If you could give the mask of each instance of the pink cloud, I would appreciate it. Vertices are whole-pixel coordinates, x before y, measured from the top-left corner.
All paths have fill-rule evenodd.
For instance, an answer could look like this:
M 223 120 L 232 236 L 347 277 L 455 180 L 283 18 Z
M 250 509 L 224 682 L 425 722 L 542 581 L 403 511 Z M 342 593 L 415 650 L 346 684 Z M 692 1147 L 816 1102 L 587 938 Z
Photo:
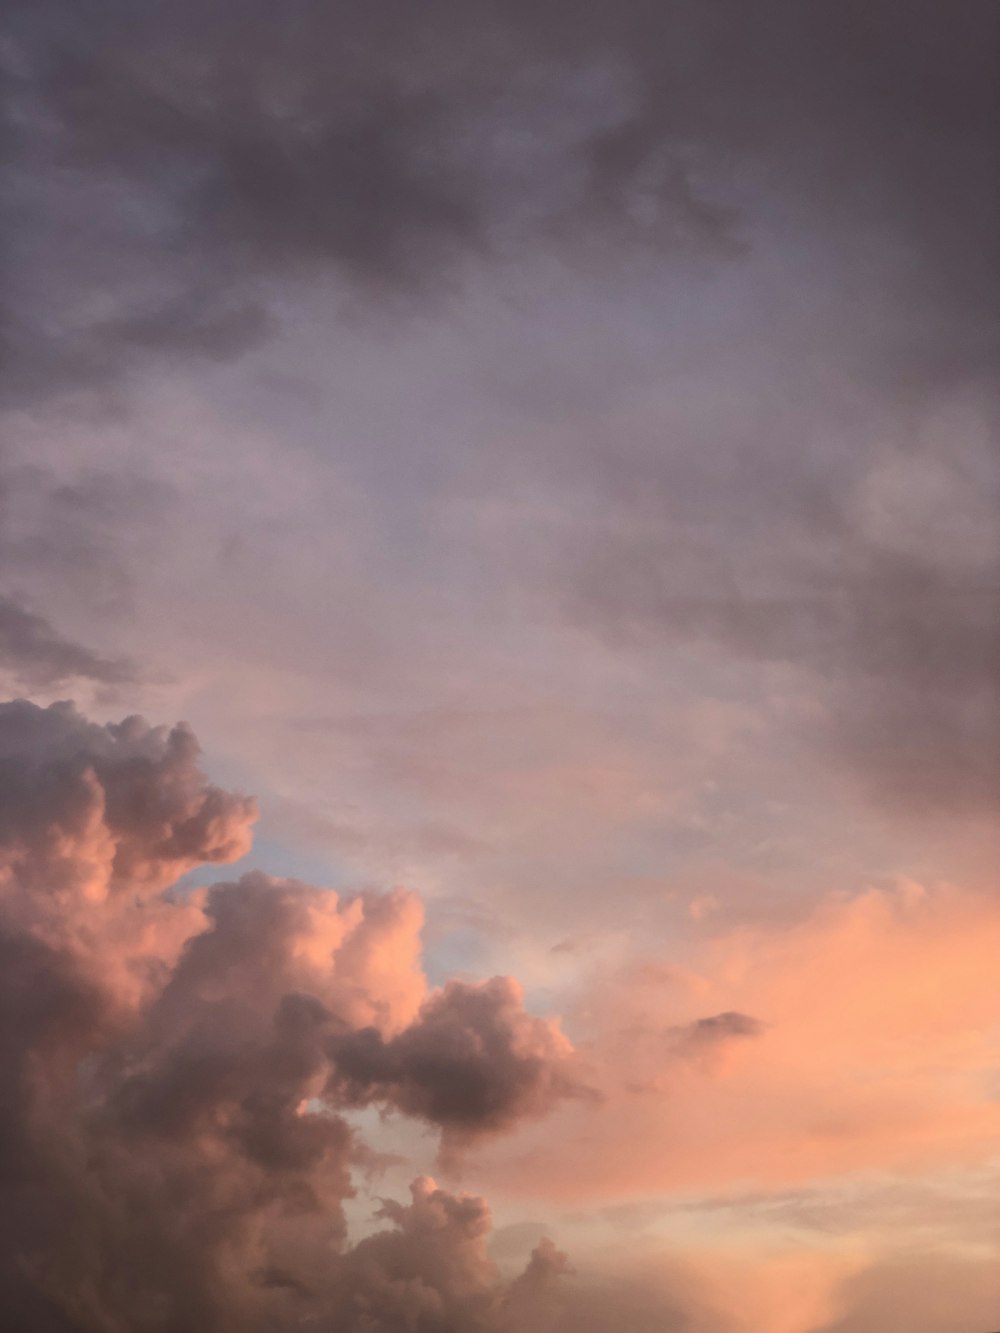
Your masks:
M 0 826 L 0 1172 L 8 1201 L 0 1221 L 0 1301 L 17 1328 L 273 1328 L 322 1314 L 359 1333 L 390 1317 L 410 1321 L 429 1311 L 499 1329 L 504 1287 L 486 1255 L 486 1204 L 418 1184 L 411 1209 L 384 1206 L 390 1230 L 348 1247 L 342 1204 L 352 1195 L 351 1169 L 374 1159 L 338 1108 L 383 1104 L 439 1127 L 449 1148 L 545 1113 L 574 1091 L 572 1046 L 552 1023 L 525 1013 L 520 990 L 509 978 L 429 992 L 420 965 L 421 906 L 407 892 L 347 896 L 257 873 L 185 894 L 170 887 L 191 866 L 239 857 L 248 846 L 254 803 L 205 783 L 191 732 L 150 728 L 136 719 L 104 727 L 89 724 L 67 704 L 43 710 L 23 702 L 0 706 L 0 772 L 5 798 Z

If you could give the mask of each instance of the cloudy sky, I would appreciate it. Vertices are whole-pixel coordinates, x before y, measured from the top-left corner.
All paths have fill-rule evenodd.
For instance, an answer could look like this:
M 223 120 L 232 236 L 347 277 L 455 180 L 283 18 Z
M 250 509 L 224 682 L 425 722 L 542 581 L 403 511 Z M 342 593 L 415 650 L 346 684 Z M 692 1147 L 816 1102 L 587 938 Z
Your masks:
M 0 1305 L 23 1333 L 885 1333 L 987 1333 L 1000 1327 L 1000 823 L 1000 471 L 996 456 L 1000 310 L 1000 7 L 985 0 L 15 0 L 4 12 L 5 138 L 0 459 L 0 803 Z

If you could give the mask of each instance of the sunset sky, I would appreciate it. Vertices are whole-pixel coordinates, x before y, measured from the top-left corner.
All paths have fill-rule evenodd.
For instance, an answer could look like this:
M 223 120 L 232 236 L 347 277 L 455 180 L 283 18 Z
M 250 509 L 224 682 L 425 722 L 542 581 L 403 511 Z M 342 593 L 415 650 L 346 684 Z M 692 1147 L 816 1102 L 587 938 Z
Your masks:
M 0 1328 L 30 1333 L 988 1333 L 1000 1328 L 1000 476 L 996 446 L 1000 353 L 1000 4 L 973 0 L 8 0 L 1 46 L 6 94 L 0 520 L 0 908 Z

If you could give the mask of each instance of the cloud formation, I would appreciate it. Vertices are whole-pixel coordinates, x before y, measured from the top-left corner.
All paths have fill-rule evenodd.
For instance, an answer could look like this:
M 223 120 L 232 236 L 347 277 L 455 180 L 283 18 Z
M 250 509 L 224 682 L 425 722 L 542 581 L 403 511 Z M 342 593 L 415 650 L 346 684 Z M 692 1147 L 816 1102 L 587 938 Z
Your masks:
M 415 1022 L 388 1042 L 375 1027 L 333 1037 L 328 1047 L 334 1066 L 333 1085 L 348 1103 L 364 1104 L 376 1097 L 442 1127 L 450 1142 L 508 1127 L 526 1115 L 541 1114 L 581 1088 L 565 1071 L 571 1044 L 557 1030 L 524 1012 L 521 989 L 511 978 L 498 977 L 480 986 L 451 981 L 423 1006 Z
M 994 234 L 999 202 L 994 164 L 996 6 L 970 0 L 954 15 L 933 4 L 743 5 L 734 0 L 664 5 L 606 0 L 402 5 L 296 3 L 132 5 L 100 0 L 86 11 L 67 3 L 12 6 L 6 57 L 12 90 L 6 376 L 11 403 L 56 401 L 65 384 L 98 384 L 130 367 L 229 359 L 299 319 L 310 294 L 329 290 L 327 306 L 369 311 L 387 296 L 421 315 L 448 302 L 473 268 L 497 274 L 555 252 L 592 270 L 707 253 L 740 283 L 764 282 L 751 299 L 751 326 L 731 325 L 736 363 L 723 365 L 728 306 L 703 351 L 713 358 L 712 410 L 653 411 L 647 439 L 636 439 L 632 393 L 624 414 L 591 412 L 561 444 L 531 446 L 529 490 L 548 490 L 561 520 L 486 559 L 534 592 L 540 571 L 561 614 L 614 641 L 657 651 L 690 644 L 802 671 L 818 700 L 820 739 L 868 796 L 907 814 L 988 812 L 997 778 L 997 547 L 952 551 L 971 494 L 994 537 L 997 478 L 992 440 L 1000 343 Z M 54 631 L 11 621 L 36 688 L 44 671 L 116 672 L 116 663 L 89 658 L 53 610 Z M 389 527 L 399 520 L 382 488 L 389 474 L 418 492 L 409 430 L 397 456 L 362 442 Z M 425 476 L 476 475 L 482 492 L 498 487 L 474 440 Z M 669 316 L 688 326 L 706 291 L 664 293 Z M 484 433 L 495 440 L 527 392 L 552 393 L 536 374 Z M 616 349 L 610 345 L 590 381 L 614 380 Z M 910 491 L 910 511 L 886 516 L 887 493 Z M 533 567 L 509 572 L 508 548 L 524 545 Z M 430 497 L 438 521 L 453 499 L 444 483 Z M 933 439 L 909 427 L 930 413 Z
M 561 230 L 626 222 L 638 236 L 672 230 L 714 247 L 728 236 L 728 211 L 698 197 L 682 154 L 642 140 L 626 123 L 636 96 L 628 61 L 550 42 L 568 17 L 558 5 L 541 25 L 516 2 L 498 7 L 438 0 L 417 12 L 398 4 L 373 15 L 367 5 L 259 4 L 253 14 L 229 0 L 171 6 L 170 13 L 103 0 L 84 17 L 70 4 L 13 7 L 7 65 L 13 93 L 10 242 L 23 277 L 9 289 L 7 380 L 11 392 L 29 395 L 61 381 L 86 383 L 146 354 L 229 357 L 266 332 L 277 306 L 271 280 L 327 270 L 367 292 L 432 291 L 471 258 L 517 248 L 527 234 L 540 244 Z
M 407 892 L 346 898 L 302 883 L 256 874 L 191 892 L 172 887 L 193 866 L 236 859 L 247 850 L 255 804 L 205 782 L 194 737 L 186 727 L 152 728 L 137 718 L 103 726 L 89 723 L 68 703 L 42 709 L 23 701 L 0 706 L 0 928 L 2 1177 L 6 1202 L 0 1218 L 0 1296 L 7 1317 L 24 1332 L 310 1328 L 319 1320 L 338 1330 L 503 1328 L 507 1301 L 523 1302 L 546 1265 L 559 1268 L 546 1249 L 507 1295 L 485 1250 L 489 1221 L 484 1202 L 417 1182 L 411 1207 L 384 1204 L 389 1230 L 347 1247 L 343 1208 L 367 1149 L 337 1107 L 385 1103 L 466 1140 L 544 1113 L 573 1090 L 571 1046 L 552 1023 L 526 1014 L 517 985 L 503 977 L 478 987 L 457 982 L 429 995 L 419 966 L 421 907 Z
M 134 671 L 127 662 L 106 658 L 60 635 L 44 617 L 26 608 L 14 598 L 0 596 L 0 667 L 9 672 L 12 678 L 29 687 L 52 687 L 72 679 L 84 679 L 107 685 L 123 684 L 134 679 Z
M 0 674 L 12 692 L 73 692 L 106 710 L 128 685 L 149 714 L 180 716 L 267 800 L 256 865 L 303 880 L 250 872 L 192 891 L 187 873 L 246 853 L 254 804 L 206 782 L 190 730 L 91 724 L 67 706 L 0 710 L 0 1172 L 0 1308 L 29 1333 L 327 1329 L 363 1333 L 674 1333 L 883 1328 L 902 1312 L 920 1333 L 997 1327 L 981 1244 L 991 1216 L 963 1194 L 962 1169 L 991 1197 L 996 1098 L 996 794 L 1000 787 L 997 165 L 999 10 L 993 1 L 802 0 L 175 0 L 10 0 L 0 50 L 5 83 L 0 496 Z M 359 1172 L 402 1199 L 408 1176 L 459 1164 L 489 1190 L 500 1237 L 482 1200 L 422 1180 L 357 1244 Z M 924 1172 L 926 1185 L 875 1218 L 861 1177 Z M 420 901 L 410 892 L 333 894 L 302 881 L 425 886 L 430 915 L 424 976 Z M 575 1049 L 523 996 L 565 1013 Z
M 102 0 L 83 15 L 73 4 L 14 4 L 8 17 L 7 73 L 11 90 L 8 243 L 16 265 L 7 289 L 7 384 L 20 397 L 59 382 L 89 382 L 147 355 L 231 357 L 281 319 L 274 279 L 329 271 L 366 291 L 441 291 L 471 263 L 602 238 L 604 262 L 625 247 L 732 255 L 747 244 L 732 185 L 734 162 L 785 175 L 815 209 L 838 208 L 906 228 L 935 269 L 921 296 L 953 309 L 957 298 L 984 314 L 980 248 L 992 188 L 985 165 L 995 9 L 975 0 L 948 17 L 933 6 L 847 4 L 809 10 L 778 0 L 750 11 L 732 0 L 652 6 L 641 0 L 549 0 L 543 4 L 437 1 L 423 6 L 296 3 L 141 5 Z M 903 373 L 935 361 L 915 331 L 903 356 Z

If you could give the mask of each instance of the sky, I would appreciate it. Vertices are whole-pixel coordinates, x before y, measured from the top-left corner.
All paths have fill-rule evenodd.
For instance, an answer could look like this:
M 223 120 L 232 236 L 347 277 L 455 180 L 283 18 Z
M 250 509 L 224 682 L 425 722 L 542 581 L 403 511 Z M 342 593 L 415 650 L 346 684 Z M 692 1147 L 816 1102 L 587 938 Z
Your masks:
M 0 45 L 6 94 L 0 385 L 0 1310 L 20 1333 L 988 1333 L 1000 1328 L 1000 509 L 997 421 L 1000 355 L 1000 7 L 979 0 L 8 0 Z

